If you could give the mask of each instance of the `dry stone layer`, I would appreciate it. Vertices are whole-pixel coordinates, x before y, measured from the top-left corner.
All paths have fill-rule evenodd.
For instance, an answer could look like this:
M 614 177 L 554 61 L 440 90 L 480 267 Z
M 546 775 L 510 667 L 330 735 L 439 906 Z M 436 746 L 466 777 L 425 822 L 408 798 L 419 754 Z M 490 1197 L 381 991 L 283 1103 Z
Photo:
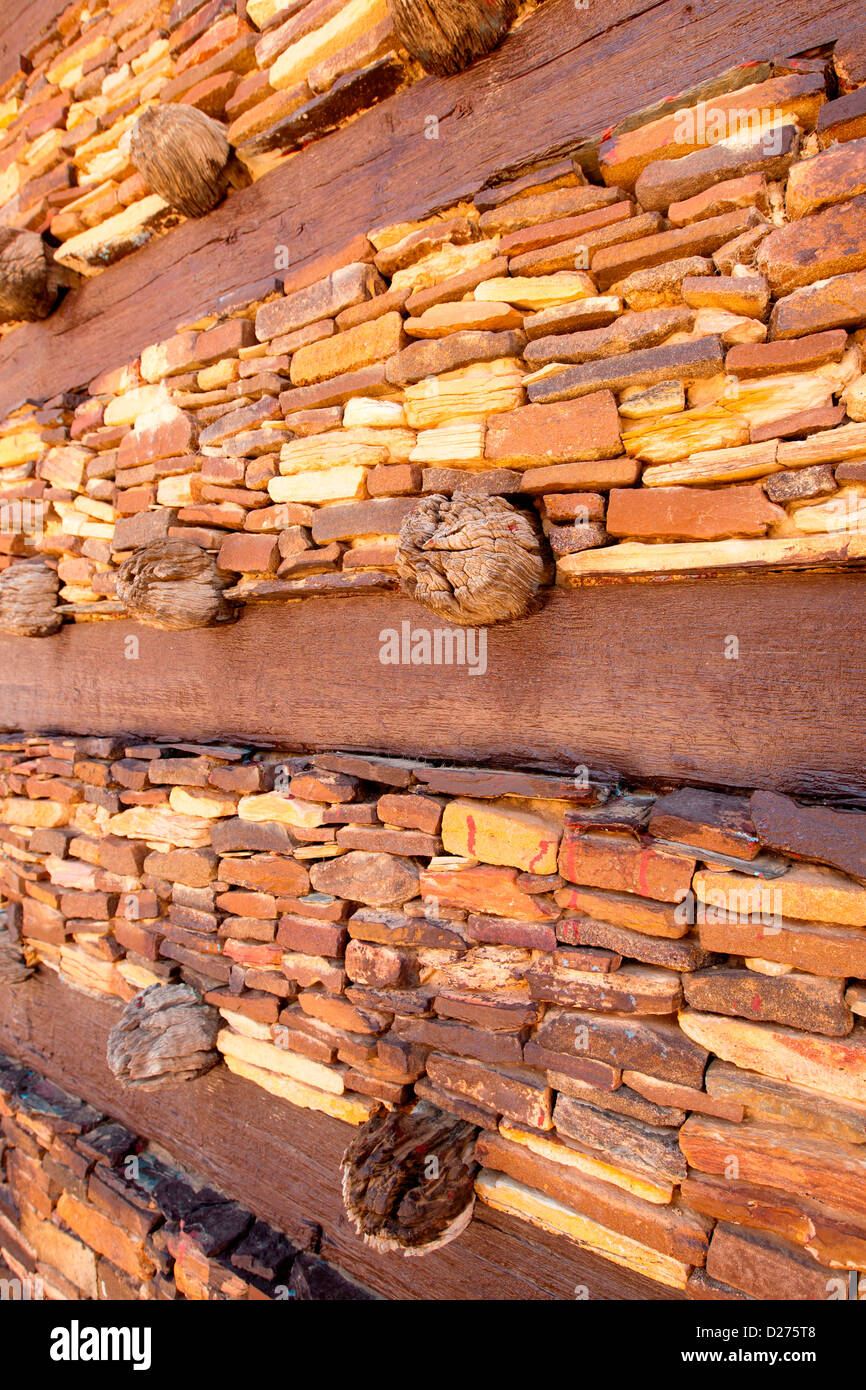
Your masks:
M 387 592 L 400 587 L 399 534 L 421 498 L 506 498 L 544 532 L 550 580 L 567 587 L 613 578 L 858 565 L 866 556 L 862 522 L 866 514 L 866 130 L 856 112 L 866 87 L 848 41 L 832 54 L 749 64 L 624 123 L 601 141 L 414 221 L 368 229 L 344 248 L 261 285 L 257 297 L 207 315 L 58 398 L 23 405 L 0 424 L 0 569 L 40 560 L 58 574 L 58 594 L 47 625 L 128 616 L 117 573 L 141 548 L 183 539 L 202 549 L 228 578 L 226 610 L 317 595 Z M 59 237 L 58 258 L 88 274 L 143 238 L 142 223 L 113 233 L 111 224 L 143 212 L 152 233 L 165 222 L 165 206 L 129 172 L 120 137 L 148 103 L 185 102 L 229 124 L 236 160 L 288 158 L 302 113 L 395 61 L 384 0 L 290 5 L 291 14 L 252 0 L 243 20 L 219 2 L 155 12 L 139 0 L 117 12 L 71 6 L 27 77 L 18 75 L 0 105 L 9 224 Z
M 519 1216 L 695 1299 L 846 1297 L 849 1273 L 866 1273 L 866 811 L 758 791 L 660 790 L 536 771 L 452 766 L 354 753 L 300 754 L 248 747 L 134 742 L 122 738 L 5 737 L 0 748 L 0 872 L 6 947 L 19 968 L 5 974 L 0 992 L 27 988 L 28 971 L 53 971 L 72 988 L 125 1003 L 155 986 L 206 1002 L 221 1065 L 281 1100 L 346 1122 L 349 1208 L 367 1235 L 389 1248 L 433 1248 L 468 1221 L 470 1201 L 400 1168 L 401 1120 L 419 1100 L 435 1131 L 458 1136 L 460 1181 L 474 1173 L 475 1201 Z M 100 1201 L 75 1187 L 50 1224 L 51 1191 L 15 1158 L 6 1161 L 13 1199 L 37 1202 L 14 1239 L 38 1250 L 50 1234 L 58 1274 L 69 1280 L 100 1222 L 87 1205 Z M 151 1250 L 150 1224 L 120 1268 L 146 1282 L 172 1275 Z M 376 1184 L 394 1182 L 382 1207 Z M 755 1256 L 734 1260 L 738 1241 Z

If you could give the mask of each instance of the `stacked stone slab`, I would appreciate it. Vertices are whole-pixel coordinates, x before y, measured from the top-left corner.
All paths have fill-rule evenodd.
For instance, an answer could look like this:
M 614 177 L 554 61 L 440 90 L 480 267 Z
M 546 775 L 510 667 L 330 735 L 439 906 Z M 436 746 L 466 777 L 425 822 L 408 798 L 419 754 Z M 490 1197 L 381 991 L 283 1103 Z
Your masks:
M 862 563 L 866 480 L 866 122 L 862 71 L 841 41 L 834 59 L 794 59 L 735 70 L 665 113 L 647 111 L 587 150 L 415 221 L 370 229 L 342 249 L 269 281 L 251 298 L 208 315 L 60 398 L 20 407 L 0 425 L 0 567 L 42 561 L 59 573 L 59 613 L 72 621 L 117 617 L 116 570 L 138 546 L 183 537 L 208 550 L 235 581 L 227 596 L 242 603 L 385 591 L 397 587 L 396 544 L 402 524 L 420 496 L 468 491 L 504 496 L 540 516 L 563 587 L 613 577 L 838 566 Z M 828 99 L 832 82 L 841 82 L 846 94 Z
M 218 120 L 253 178 L 313 139 L 341 125 L 421 74 L 397 41 L 385 0 L 351 0 L 351 4 L 254 0 L 239 8 L 234 0 L 133 0 L 121 5 L 75 1 L 50 24 L 0 91 L 0 202 L 3 224 L 53 235 L 61 244 L 57 260 L 84 275 L 93 276 L 180 221 L 177 212 L 149 185 L 131 158 L 127 137 L 138 117 L 150 107 L 176 104 L 197 109 Z
M 219 1051 L 230 1070 L 287 1102 L 360 1125 L 379 1110 L 426 1100 L 479 1128 L 477 1196 L 695 1298 L 845 1298 L 849 1273 L 866 1271 L 866 1032 L 866 811 L 805 803 L 767 791 L 721 793 L 686 787 L 663 792 L 547 773 L 446 766 L 346 753 L 291 754 L 240 747 L 132 743 L 116 738 L 7 738 L 3 744 L 0 878 L 9 930 L 38 964 L 73 986 L 126 1000 L 147 985 L 183 980 L 220 1011 Z

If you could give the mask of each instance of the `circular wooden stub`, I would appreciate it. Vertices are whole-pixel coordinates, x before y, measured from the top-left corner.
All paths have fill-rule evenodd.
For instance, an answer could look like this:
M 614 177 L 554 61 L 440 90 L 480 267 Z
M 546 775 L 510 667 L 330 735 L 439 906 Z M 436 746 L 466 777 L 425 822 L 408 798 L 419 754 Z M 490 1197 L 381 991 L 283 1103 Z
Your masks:
M 444 76 L 456 74 L 493 50 L 507 34 L 517 14 L 519 0 L 387 0 L 399 42 L 428 73 Z
M 470 1222 L 474 1205 L 474 1180 L 477 1167 L 473 1152 L 478 1129 L 422 1100 L 413 1110 L 376 1114 L 362 1127 L 347 1149 L 341 1165 L 344 1206 L 354 1226 L 366 1243 L 381 1252 L 397 1251 L 409 1256 L 425 1255 L 458 1237 Z
M 192 1079 L 218 1064 L 221 1057 L 215 1046 L 221 1020 L 217 1010 L 204 1002 L 193 988 L 185 984 L 162 985 L 157 983 L 136 994 L 125 1007 L 120 1019 L 108 1036 L 107 1063 L 114 1076 L 126 1087 L 150 1090 Z
M 50 248 L 41 236 L 31 231 L 2 227 L 0 231 L 0 322 L 34 321 L 46 318 L 55 306 L 60 285 L 64 283 L 66 272 L 55 263 Z
M 130 158 L 150 189 L 185 216 L 194 218 L 206 215 L 221 201 L 231 180 L 232 149 L 227 140 L 224 127 L 195 107 L 177 103 L 147 108 L 132 127 L 130 139 Z
M 62 624 L 62 617 L 56 606 L 59 581 L 56 572 L 41 563 L 15 563 L 0 575 L 0 630 L 16 636 L 33 637 L 49 636 L 58 631 Z
M 522 618 L 539 607 L 539 592 L 548 572 L 543 539 L 535 515 L 520 510 L 503 498 L 458 494 L 451 498 L 436 493 L 422 499 L 402 522 L 397 551 L 398 571 L 403 591 L 442 619 L 469 626 L 480 626 Z
M 193 542 L 180 539 L 156 541 L 138 549 L 124 561 L 117 573 L 116 592 L 129 616 L 148 626 L 170 630 L 179 630 L 209 626 L 233 617 L 233 611 L 223 597 L 223 589 L 232 582 L 231 577 L 219 569 L 213 557 Z

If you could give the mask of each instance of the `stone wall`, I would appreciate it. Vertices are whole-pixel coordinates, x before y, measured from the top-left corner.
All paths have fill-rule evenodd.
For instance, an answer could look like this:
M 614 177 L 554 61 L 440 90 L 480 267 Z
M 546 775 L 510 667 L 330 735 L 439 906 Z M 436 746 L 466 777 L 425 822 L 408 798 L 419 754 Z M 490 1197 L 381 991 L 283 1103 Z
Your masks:
M 380 1111 L 422 1099 L 477 1128 L 477 1200 L 536 1223 L 695 1298 L 839 1298 L 851 1271 L 866 1271 L 866 1036 L 859 1019 L 866 1009 L 866 813 L 797 802 L 781 795 L 615 787 L 579 770 L 576 778 L 329 753 L 298 758 L 251 749 L 55 738 L 5 741 L 0 880 L 7 903 L 7 948 L 75 987 L 128 1000 L 146 986 L 183 980 L 221 1013 L 218 1049 L 230 1070 L 288 1103 L 327 1113 L 355 1127 Z
M 15 411 L 0 427 L 1 566 L 43 563 L 58 572 L 60 616 L 78 621 L 117 616 L 116 569 L 137 547 L 154 540 L 185 538 L 216 557 L 236 603 L 396 588 L 396 537 L 421 495 L 469 492 L 506 497 L 541 520 L 559 585 L 614 578 L 849 564 L 862 561 L 866 442 L 866 381 L 862 362 L 866 312 L 866 87 L 854 85 L 866 72 L 851 55 L 804 57 L 733 70 L 669 114 L 643 113 L 597 146 L 415 222 L 361 232 L 343 252 L 292 272 L 266 297 L 203 318 L 71 393 Z

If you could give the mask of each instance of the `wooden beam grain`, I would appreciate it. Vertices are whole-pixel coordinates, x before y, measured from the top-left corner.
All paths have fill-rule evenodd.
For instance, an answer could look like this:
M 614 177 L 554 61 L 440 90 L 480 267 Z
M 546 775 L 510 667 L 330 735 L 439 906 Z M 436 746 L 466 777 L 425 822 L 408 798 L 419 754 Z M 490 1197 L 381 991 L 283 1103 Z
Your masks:
M 199 221 L 186 222 L 83 285 L 45 323 L 22 325 L 0 342 L 0 415 L 25 399 L 41 399 L 88 382 L 97 372 L 129 362 L 141 349 L 212 309 L 219 298 L 274 276 L 276 246 L 288 246 L 290 267 L 341 248 L 353 236 L 380 224 L 414 218 L 473 194 L 493 173 L 596 136 L 629 114 L 740 63 L 799 51 L 863 28 L 862 0 L 833 0 L 819 8 L 807 0 L 709 0 L 696 7 L 678 0 L 615 0 L 578 10 L 572 0 L 548 0 L 489 57 L 453 79 L 426 78 L 300 153 Z M 426 118 L 438 117 L 438 141 L 425 139 Z
M 244 740 L 303 748 L 359 749 L 422 758 L 569 769 L 582 764 L 636 778 L 738 786 L 866 800 L 866 668 L 856 655 L 866 646 L 862 572 L 838 572 L 601 586 L 553 592 L 541 614 L 487 632 L 486 673 L 472 675 L 466 666 L 383 665 L 379 658 L 385 629 L 441 626 L 424 610 L 399 596 L 306 600 L 300 604 L 248 606 L 238 624 L 171 634 L 121 621 L 68 626 L 47 640 L 0 637 L 0 728 L 96 734 L 126 733 L 201 741 Z
M 19 67 L 21 57 L 35 47 L 43 33 L 47 36 L 53 26 L 53 21 L 68 7 L 64 0 L 4 0 L 0 22 L 0 86 L 15 74 Z
M 151 1094 L 122 1090 L 105 1063 L 107 1033 L 117 1020 L 120 1006 L 73 990 L 44 968 L 22 986 L 0 989 L 0 1047 L 152 1141 L 163 1145 L 174 1159 L 298 1241 L 308 1238 L 310 1221 L 322 1225 L 321 1255 L 363 1284 L 395 1300 L 574 1300 L 578 1284 L 586 1287 L 592 1300 L 678 1300 L 680 1294 L 584 1252 L 564 1238 L 547 1234 L 523 1222 L 476 1207 L 476 1217 L 460 1240 L 421 1260 L 373 1253 L 354 1233 L 343 1211 L 338 1163 L 354 1131 L 330 1117 L 290 1106 L 220 1066 L 197 1081 Z

